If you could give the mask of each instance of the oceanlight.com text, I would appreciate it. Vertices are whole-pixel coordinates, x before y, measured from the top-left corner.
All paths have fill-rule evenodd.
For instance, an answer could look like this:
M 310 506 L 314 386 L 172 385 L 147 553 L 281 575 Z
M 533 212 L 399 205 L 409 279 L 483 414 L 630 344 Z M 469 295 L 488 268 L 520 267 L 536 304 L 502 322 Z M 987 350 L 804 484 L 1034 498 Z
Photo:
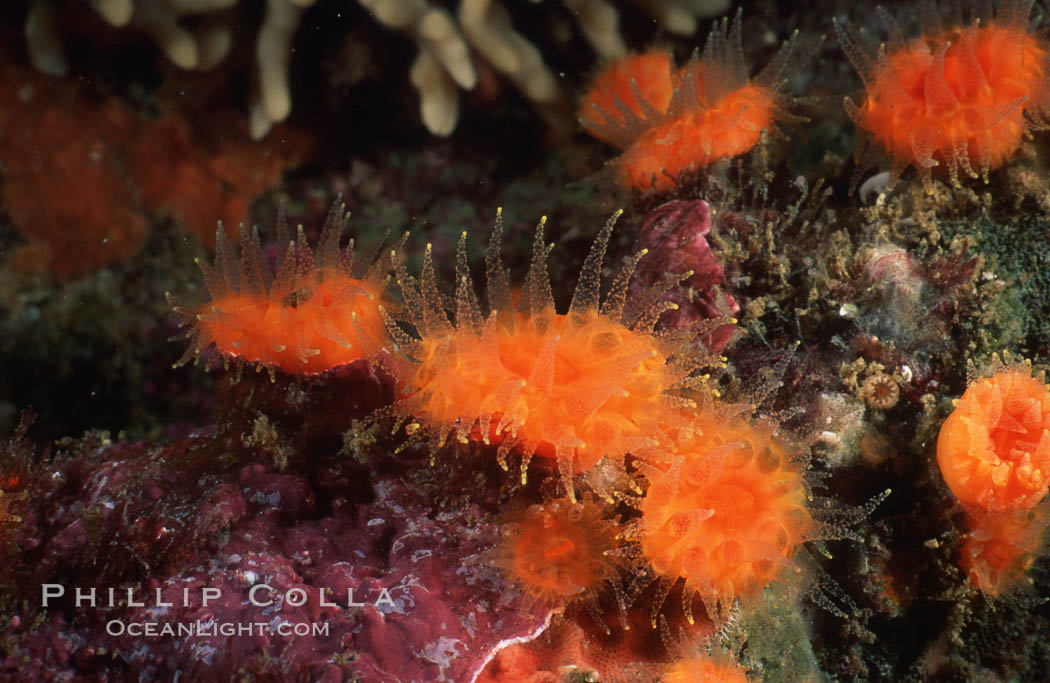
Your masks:
M 293 636 L 303 637 L 307 636 L 324 637 L 329 635 L 329 623 L 281 622 L 276 623 L 258 622 L 246 623 L 206 621 L 180 622 L 147 622 L 111 620 L 106 625 L 106 631 L 110 636 L 153 637 L 222 636 L 226 637 L 275 635 L 288 637 Z

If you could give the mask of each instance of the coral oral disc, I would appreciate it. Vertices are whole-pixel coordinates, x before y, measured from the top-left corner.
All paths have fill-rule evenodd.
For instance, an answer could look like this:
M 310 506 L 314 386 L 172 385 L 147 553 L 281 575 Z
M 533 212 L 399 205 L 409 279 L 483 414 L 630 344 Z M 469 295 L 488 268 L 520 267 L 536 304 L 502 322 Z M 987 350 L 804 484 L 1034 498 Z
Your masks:
M 616 547 L 617 524 L 602 517 L 603 508 L 588 496 L 576 503 L 558 499 L 542 505 L 533 505 L 511 519 L 503 528 L 503 540 L 499 552 L 499 564 L 513 581 L 532 596 L 542 601 L 557 604 L 588 595 L 592 597 L 601 586 L 616 577 L 615 568 L 605 553 Z
M 937 460 L 945 480 L 955 495 L 962 503 L 990 511 L 1018 510 L 1032 507 L 1043 499 L 1050 485 L 1050 390 L 1040 379 L 1020 370 L 1011 370 L 978 380 L 969 386 L 940 430 L 937 446 Z

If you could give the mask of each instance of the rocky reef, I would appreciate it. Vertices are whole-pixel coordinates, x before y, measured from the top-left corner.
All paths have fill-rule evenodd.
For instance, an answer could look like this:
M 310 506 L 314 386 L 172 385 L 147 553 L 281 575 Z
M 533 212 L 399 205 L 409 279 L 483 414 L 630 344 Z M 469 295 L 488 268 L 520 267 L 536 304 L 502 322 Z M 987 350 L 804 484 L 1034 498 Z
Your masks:
M 24 558 L 4 579 L 8 596 L 20 591 L 27 611 L 12 614 L 5 628 L 4 670 L 30 681 L 103 672 L 112 677 L 166 677 L 178 674 L 199 678 L 308 676 L 320 680 L 471 680 L 501 646 L 534 637 L 551 620 L 548 611 L 524 609 L 522 594 L 480 559 L 499 537 L 492 515 L 466 495 L 452 496 L 435 510 L 430 492 L 435 483 L 414 480 L 418 464 L 408 454 L 394 459 L 366 439 L 343 446 L 342 432 L 393 395 L 391 380 L 360 361 L 323 374 L 307 388 L 292 378 L 245 377 L 226 395 L 233 405 L 241 405 L 245 393 L 267 393 L 256 406 L 269 414 L 242 426 L 233 415 L 221 430 L 207 429 L 164 445 L 111 441 L 97 434 L 77 444 L 78 451 L 57 456 L 44 483 L 30 466 L 20 500 L 32 494 L 33 510 L 25 509 L 5 542 L 16 546 Z M 336 395 L 361 397 L 358 406 L 335 400 Z M 281 414 L 269 412 L 274 403 L 281 404 Z
M 912 1 L 877 11 L 855 4 L 609 0 L 521 3 L 472 0 L 201 2 L 27 0 L 0 10 L 0 677 L 20 680 L 633 681 L 749 680 L 1040 680 L 1050 657 L 1046 531 L 1050 523 L 1050 326 L 1048 139 L 1050 46 L 1027 2 L 1011 0 L 960 13 L 934 8 L 939 32 L 911 20 Z

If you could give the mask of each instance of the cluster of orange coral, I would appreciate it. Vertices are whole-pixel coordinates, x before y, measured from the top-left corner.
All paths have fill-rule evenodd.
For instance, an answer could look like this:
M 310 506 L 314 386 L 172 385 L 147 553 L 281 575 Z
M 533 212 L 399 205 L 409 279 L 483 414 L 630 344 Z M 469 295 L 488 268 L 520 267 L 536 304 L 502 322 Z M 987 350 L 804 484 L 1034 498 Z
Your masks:
M 0 199 L 20 234 L 29 242 L 13 256 L 14 265 L 23 270 L 43 271 L 56 278 L 74 278 L 129 259 L 138 252 L 147 234 L 147 210 L 170 214 L 181 229 L 210 245 L 217 216 L 232 226 L 249 219 L 248 206 L 255 197 L 276 185 L 283 170 L 300 159 L 300 153 L 291 144 L 251 142 L 240 129 L 236 112 L 211 112 L 210 127 L 193 126 L 182 109 L 174 107 L 159 120 L 149 121 L 124 100 L 114 96 L 97 97 L 78 82 L 52 79 L 37 72 L 9 65 L 0 69 L 0 153 L 3 160 Z
M 752 604 L 765 587 L 793 575 L 795 556 L 804 541 L 818 536 L 818 525 L 807 508 L 808 490 L 803 480 L 800 458 L 786 443 L 775 438 L 770 429 L 714 409 L 692 413 L 689 432 L 664 445 L 675 452 L 657 456 L 653 450 L 634 464 L 649 482 L 644 495 L 633 502 L 642 516 L 617 533 L 617 526 L 605 518 L 604 507 L 587 498 L 576 504 L 562 499 L 545 506 L 534 506 L 510 524 L 511 531 L 501 550 L 500 563 L 510 578 L 527 592 L 556 604 L 584 598 L 594 615 L 597 591 L 613 586 L 622 614 L 636 596 L 624 594 L 612 557 L 632 558 L 633 577 L 654 577 L 656 588 L 649 610 L 652 627 L 658 623 L 668 593 L 673 589 L 683 592 L 680 603 L 686 622 L 694 622 L 692 602 L 699 597 L 710 619 L 725 620 L 738 600 Z M 737 671 L 731 661 L 720 665 L 707 658 L 685 657 L 663 669 L 661 680 L 691 680 L 702 671 L 712 675 Z M 638 552 L 623 551 L 621 538 Z
M 968 512 L 972 530 L 962 549 L 961 563 L 975 585 L 990 594 L 999 594 L 1016 582 L 1030 563 L 1047 517 L 1038 507 L 1050 488 L 1050 390 L 1040 377 L 1033 377 L 1028 367 L 1001 370 L 971 383 L 941 427 L 937 445 L 937 460 L 946 483 Z
M 431 249 L 425 253 L 421 278 L 413 278 L 396 258 L 361 273 L 352 268 L 352 249 L 338 249 L 346 215 L 336 207 L 312 256 L 302 237 L 290 247 L 277 274 L 268 278 L 257 235 L 243 232 L 240 258 L 219 233 L 215 268 L 204 266 L 212 301 L 196 309 L 179 309 L 195 336 L 184 361 L 214 343 L 223 354 L 295 373 L 313 373 L 359 358 L 394 357 L 404 394 L 393 410 L 414 421 L 410 439 L 428 439 L 434 454 L 452 434 L 459 443 L 475 439 L 494 445 L 501 465 L 512 451 L 522 457 L 522 481 L 532 456 L 555 459 L 567 497 L 530 507 L 506 523 L 498 563 L 529 595 L 556 604 L 584 599 L 594 609 L 598 595 L 611 586 L 623 613 L 629 600 L 619 580 L 620 564 L 638 565 L 638 575 L 661 580 L 652 612 L 654 623 L 664 597 L 681 578 L 689 605 L 699 595 L 712 616 L 723 616 L 735 599 L 752 597 L 789 567 L 799 544 L 815 535 L 798 455 L 768 429 L 745 421 L 741 408 L 722 405 L 693 370 L 721 362 L 699 346 L 704 328 L 692 327 L 663 335 L 653 332 L 658 318 L 673 305 L 653 303 L 648 310 L 630 310 L 625 299 L 633 272 L 644 251 L 630 258 L 603 301 L 599 295 L 605 252 L 617 214 L 603 228 L 589 253 L 568 312 L 556 313 L 546 266 L 548 252 L 541 221 L 534 244 L 532 264 L 517 302 L 500 258 L 502 225 L 498 220 L 486 254 L 488 312 L 483 314 L 469 274 L 464 234 L 457 251 L 456 317 L 451 320 L 437 282 Z M 633 500 L 641 518 L 623 528 L 599 500 Z M 404 301 L 399 313 L 384 286 L 384 270 L 395 271 Z M 576 498 L 577 474 L 595 494 Z M 642 492 L 638 474 L 649 480 L 644 497 L 631 497 L 626 491 Z M 627 467 L 626 455 L 634 455 L 634 468 Z
M 1042 121 L 1050 90 L 1050 43 L 1027 28 L 1031 2 L 1006 0 L 995 16 L 908 41 L 896 37 L 886 49 L 873 56 L 840 27 L 840 41 L 866 84 L 863 100 L 859 105 L 847 98 L 844 106 L 851 117 L 891 159 L 894 179 L 908 165 L 915 165 L 928 186 L 933 167 L 946 165 L 949 179 L 957 184 L 959 170 L 976 178 L 975 166 L 986 179 L 989 171 L 1002 165 L 1018 148 L 1031 120 Z M 899 35 L 901 30 L 887 18 L 892 34 Z
M 452 434 L 460 441 L 476 438 L 496 443 L 501 464 L 513 449 L 522 455 L 522 480 L 531 455 L 555 458 L 568 497 L 513 522 L 510 542 L 503 549 L 501 565 L 528 593 L 563 602 L 592 594 L 615 576 L 608 557 L 628 559 L 636 577 L 647 577 L 659 585 L 649 616 L 654 625 L 667 593 L 681 583 L 689 622 L 694 598 L 700 597 L 712 618 L 725 618 L 736 599 L 752 599 L 772 582 L 783 578 L 801 544 L 820 533 L 808 510 L 801 455 L 767 428 L 743 419 L 744 407 L 722 404 L 691 371 L 718 362 L 699 347 L 700 328 L 661 337 L 652 328 L 666 307 L 659 304 L 632 316 L 624 313 L 626 287 L 638 258 L 630 259 L 603 303 L 599 298 L 600 273 L 613 222 L 609 221 L 592 247 L 568 312 L 556 313 L 546 270 L 547 247 L 540 224 L 521 300 L 514 303 L 500 255 L 499 223 L 486 253 L 488 314 L 482 314 L 467 267 L 464 239 L 458 249 L 455 321 L 447 316 L 428 249 L 419 281 L 399 274 L 409 321 L 419 338 L 406 337 L 400 347 L 414 362 L 406 384 L 413 391 L 396 409 L 422 423 L 435 450 Z M 584 482 L 606 500 L 631 500 L 641 517 L 613 535 L 600 506 L 587 496 L 578 503 L 573 493 L 580 473 Z M 626 496 L 627 487 L 641 493 L 645 484 L 628 478 L 629 471 L 648 480 L 642 497 Z M 622 611 L 632 596 L 616 593 Z M 568 529 L 563 518 L 570 512 L 576 519 Z
M 784 113 L 778 90 L 781 74 L 794 41 L 788 41 L 766 71 L 750 80 L 743 62 L 739 12 L 730 29 L 726 20 L 715 26 L 710 35 L 702 59 L 694 58 L 676 73 L 670 53 L 659 51 L 628 57 L 609 66 L 596 80 L 580 102 L 580 120 L 591 134 L 625 151 L 616 162 L 617 176 L 622 185 L 640 190 L 671 190 L 681 174 L 748 152 L 759 142 L 762 131 L 771 131 Z
M 843 25 L 835 24 L 842 48 L 858 70 L 866 88 L 859 103 L 846 97 L 844 108 L 864 134 L 858 146 L 857 159 L 866 167 L 888 156 L 892 183 L 906 167 L 915 165 L 928 188 L 933 168 L 941 166 L 952 183 L 957 185 L 960 172 L 987 180 L 989 171 L 1003 165 L 1019 148 L 1025 134 L 1035 128 L 1046 128 L 1050 114 L 1050 42 L 1027 26 L 1032 3 L 1025 0 L 1005 0 L 993 16 L 975 16 L 968 25 L 940 20 L 923 36 L 908 41 L 888 14 L 880 10 L 892 37 L 888 46 L 866 47 Z M 586 131 L 624 151 L 614 164 L 618 181 L 628 189 L 667 191 L 674 189 L 681 175 L 750 151 L 760 140 L 763 131 L 775 131 L 778 121 L 792 120 L 778 91 L 793 43 L 790 39 L 761 75 L 749 79 L 742 55 L 739 12 L 731 27 L 725 20 L 713 29 L 701 58 L 694 57 L 683 69 L 676 69 L 670 52 L 658 50 L 624 58 L 606 67 L 581 99 L 578 116 Z

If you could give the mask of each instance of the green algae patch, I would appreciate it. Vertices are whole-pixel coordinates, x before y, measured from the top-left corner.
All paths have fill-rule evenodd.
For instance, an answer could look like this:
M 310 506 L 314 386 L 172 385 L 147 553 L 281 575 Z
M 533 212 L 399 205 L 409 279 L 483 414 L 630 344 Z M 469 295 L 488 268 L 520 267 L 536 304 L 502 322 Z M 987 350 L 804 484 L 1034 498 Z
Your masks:
M 1040 215 L 1019 213 L 1011 216 L 1004 222 L 998 223 L 985 216 L 978 216 L 970 219 L 943 221 L 939 227 L 944 237 L 971 236 L 975 243 L 973 251 L 984 257 L 985 263 L 980 278 L 1000 281 L 1002 289 L 993 303 L 992 323 L 985 331 L 989 344 L 1028 355 L 1050 347 L 1050 221 Z

